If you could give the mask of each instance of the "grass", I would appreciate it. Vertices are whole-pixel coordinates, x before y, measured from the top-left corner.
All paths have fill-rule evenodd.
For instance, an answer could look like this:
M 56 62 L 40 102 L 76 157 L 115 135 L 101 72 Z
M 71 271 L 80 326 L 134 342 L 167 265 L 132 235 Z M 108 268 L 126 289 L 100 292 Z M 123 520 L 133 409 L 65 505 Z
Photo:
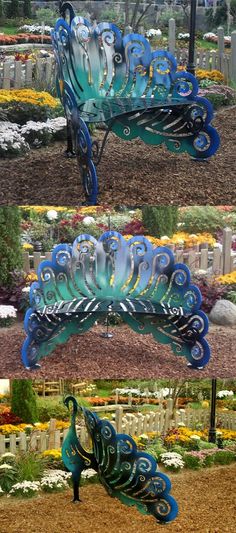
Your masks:
M 9 27 L 1 26 L 0 27 L 0 33 L 3 33 L 7 35 L 14 35 L 18 33 L 19 33 L 18 29 L 17 27 L 13 27 L 12 25 L 12 27 L 8 26 Z

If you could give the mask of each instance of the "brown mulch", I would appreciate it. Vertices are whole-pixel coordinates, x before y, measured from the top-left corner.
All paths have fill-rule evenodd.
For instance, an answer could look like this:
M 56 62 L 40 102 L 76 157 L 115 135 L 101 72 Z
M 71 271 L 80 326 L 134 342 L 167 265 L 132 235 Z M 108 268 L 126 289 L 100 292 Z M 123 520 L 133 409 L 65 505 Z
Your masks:
M 236 328 L 225 328 L 217 326 L 211 326 L 209 335 L 207 337 L 212 350 L 212 356 L 208 365 L 202 370 L 194 370 L 187 367 L 187 360 L 183 357 L 178 357 L 173 354 L 169 346 L 160 345 L 155 342 L 151 335 L 140 335 L 134 332 L 125 325 L 113 328 L 109 331 L 114 333 L 113 339 L 103 339 L 100 334 L 106 329 L 99 325 L 83 335 L 76 335 L 70 338 L 66 344 L 58 346 L 53 353 L 41 360 L 42 368 L 31 372 L 30 376 L 40 378 L 64 378 L 97 379 L 138 379 L 167 378 L 186 378 L 223 377 L 236 376 Z M 22 324 L 18 323 L 10 328 L 2 328 L 0 336 L 0 377 L 9 378 L 29 378 L 29 371 L 25 370 L 22 363 L 20 354 L 23 341 L 25 337 Z
M 223 204 L 234 205 L 236 201 L 236 152 L 235 148 L 236 136 L 236 107 L 222 109 L 217 115 L 214 124 L 221 136 L 221 147 L 217 154 L 207 162 L 194 162 L 185 154 L 173 154 L 162 147 L 146 145 L 139 140 L 125 142 L 112 134 L 109 138 L 98 172 L 100 183 L 105 181 L 105 188 L 99 197 L 99 202 L 111 205 L 139 205 L 147 203 L 158 204 L 166 204 L 171 203 L 180 205 Z M 30 155 L 9 160 L 1 160 L 0 165 L 1 172 L 0 185 L 0 205 L 7 204 L 64 205 L 78 205 L 85 201 L 76 160 L 69 160 L 64 157 L 65 143 L 58 142 L 48 147 L 30 151 Z M 100 140 L 102 135 L 101 131 L 95 135 Z
M 101 485 L 90 485 L 81 489 L 82 504 L 71 504 L 71 495 L 69 491 L 63 493 L 46 495 L 28 500 L 17 500 L 2 498 L 0 501 L 1 533 L 94 533 L 154 533 L 162 530 L 163 526 L 157 524 L 152 516 L 143 516 L 135 509 L 124 506 L 118 500 L 109 497 Z M 172 493 L 178 502 L 179 512 L 177 519 L 166 526 L 169 533 L 223 533 L 234 532 L 236 528 L 236 509 L 235 494 L 236 464 L 229 466 L 224 466 L 198 471 L 186 471 L 170 476 L 172 480 Z

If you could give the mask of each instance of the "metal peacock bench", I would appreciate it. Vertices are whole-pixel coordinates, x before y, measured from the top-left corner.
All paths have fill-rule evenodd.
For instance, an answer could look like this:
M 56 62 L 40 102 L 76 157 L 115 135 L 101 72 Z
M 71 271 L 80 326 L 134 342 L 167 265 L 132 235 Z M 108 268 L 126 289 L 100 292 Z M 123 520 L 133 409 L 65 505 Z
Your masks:
M 81 475 L 84 470 L 91 468 L 97 472 L 100 481 L 110 496 L 119 499 L 124 505 L 136 507 L 142 514 L 154 516 L 159 523 L 167 523 L 175 519 L 178 513 L 178 505 L 174 498 L 170 495 L 171 483 L 167 475 L 159 471 L 156 459 L 151 454 L 138 450 L 136 444 L 131 436 L 122 433 L 118 435 L 109 420 L 103 420 L 89 410 L 79 406 L 73 396 L 67 396 L 64 401 L 67 408 L 72 403 L 71 425 L 62 445 L 62 458 L 66 468 L 72 473 L 73 488 L 74 496 L 73 502 L 80 502 L 79 491 Z M 92 451 L 83 448 L 76 432 L 76 419 L 78 413 L 83 415 L 92 445 Z
M 30 306 L 25 317 L 25 328 L 27 336 L 22 349 L 22 357 L 25 367 L 32 368 L 39 366 L 38 361 L 43 357 L 51 353 L 58 344 L 66 342 L 71 335 L 84 333 L 91 328 L 99 317 L 106 317 L 109 312 L 118 313 L 133 330 L 141 334 L 152 334 L 155 340 L 162 344 L 169 344 L 174 354 L 185 357 L 192 367 L 199 368 L 206 365 L 210 357 L 210 348 L 204 337 L 208 330 L 208 319 L 200 309 L 201 303 L 201 294 L 198 288 L 191 284 L 189 269 L 186 265 L 174 262 L 174 256 L 171 250 L 166 247 L 154 247 L 148 239 L 143 236 L 135 236 L 127 240 L 120 234 L 114 231 L 108 231 L 100 236 L 98 240 L 87 234 L 78 236 L 72 245 L 60 244 L 53 250 L 52 261 L 43 261 L 38 268 L 38 281 L 33 283 L 30 290 Z
M 124 35 L 114 23 L 102 22 L 95 26 L 83 17 L 76 16 L 72 6 L 69 2 L 64 2 L 60 10 L 61 14 L 52 33 L 53 46 L 57 65 L 57 89 L 65 110 L 68 128 L 68 155 L 77 154 L 81 176 L 87 201 L 92 204 L 97 203 L 98 185 L 96 167 L 100 162 L 109 131 L 126 140 L 141 138 L 146 144 L 156 145 L 165 144 L 170 151 L 178 153 L 186 152 L 195 159 L 206 159 L 215 153 L 219 146 L 219 137 L 217 132 L 210 124 L 213 117 L 213 109 L 211 103 L 206 99 L 198 96 L 198 83 L 193 75 L 185 71 L 177 72 L 177 63 L 173 55 L 165 50 L 152 51 L 149 41 L 143 36 L 138 34 Z M 96 141 L 92 142 L 89 126 L 103 122 L 107 127 L 101 148 Z

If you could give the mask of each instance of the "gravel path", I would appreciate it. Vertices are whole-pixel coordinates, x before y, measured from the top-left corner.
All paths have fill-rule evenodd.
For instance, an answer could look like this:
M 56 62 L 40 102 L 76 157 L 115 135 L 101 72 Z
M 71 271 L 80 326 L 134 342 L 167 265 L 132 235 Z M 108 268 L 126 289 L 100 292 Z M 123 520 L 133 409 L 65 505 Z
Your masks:
M 207 162 L 194 162 L 186 155 L 178 155 L 170 153 L 163 147 L 158 147 L 147 145 L 138 140 L 126 142 L 112 134 L 109 138 L 98 172 L 100 183 L 104 180 L 105 184 L 105 189 L 99 197 L 99 202 L 111 205 L 141 205 L 146 203 L 159 204 L 165 204 L 172 203 L 180 205 L 222 204 L 232 205 L 236 204 L 236 152 L 235 148 L 236 134 L 236 107 L 220 110 L 213 124 L 218 128 L 221 138 L 221 147 L 217 154 Z M 63 154 L 65 147 L 65 143 L 55 143 L 49 147 L 33 150 L 26 156 L 10 160 L 0 160 L 0 204 L 71 205 L 77 205 L 84 201 L 84 197 L 82 189 L 76 160 L 67 160 Z M 101 131 L 95 135 L 100 139 Z
M 81 491 L 82 503 L 75 505 L 71 503 L 71 492 L 67 492 L 55 494 L 45 495 L 29 500 L 1 498 L 0 503 L 1 527 L 1 533 L 63 533 L 67 532 L 72 533 L 155 533 L 163 530 L 163 526 L 157 525 L 153 517 L 141 515 L 136 509 L 126 507 L 117 500 L 109 497 L 102 486 L 98 485 L 85 486 Z M 236 465 L 234 465 L 196 471 L 185 471 L 181 473 L 171 475 L 172 481 L 172 494 L 177 499 L 179 507 L 179 515 L 175 521 L 166 526 L 168 533 L 226 533 L 235 532 L 236 526 L 236 510 L 235 493 Z
M 185 358 L 175 356 L 168 346 L 160 345 L 155 342 L 151 335 L 138 335 L 125 325 L 110 329 L 114 334 L 113 339 L 103 339 L 100 334 L 105 330 L 102 326 L 96 326 L 84 335 L 75 335 L 64 345 L 59 345 L 52 354 L 41 361 L 42 365 L 41 369 L 31 373 L 25 370 L 22 364 L 20 354 L 22 344 L 25 337 L 22 324 L 18 323 L 12 327 L 2 329 L 0 339 L 0 376 L 6 378 L 26 378 L 30 376 L 37 378 L 50 378 L 105 379 L 132 379 L 139 378 L 146 379 L 167 377 L 180 379 L 184 378 L 225 377 L 236 376 L 236 328 L 224 328 L 217 326 L 211 326 L 208 340 L 212 349 L 212 356 L 209 364 L 201 371 L 188 369 Z

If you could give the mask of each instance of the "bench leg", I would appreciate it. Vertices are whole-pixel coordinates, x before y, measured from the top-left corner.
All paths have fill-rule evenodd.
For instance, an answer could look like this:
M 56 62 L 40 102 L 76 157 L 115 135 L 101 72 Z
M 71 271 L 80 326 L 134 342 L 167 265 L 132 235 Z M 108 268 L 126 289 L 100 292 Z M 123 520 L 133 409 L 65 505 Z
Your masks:
M 76 156 L 76 155 L 74 147 L 74 140 L 72 124 L 70 120 L 67 120 L 67 148 L 65 153 L 66 157 L 71 158 L 77 157 Z
M 84 190 L 87 202 L 90 205 L 96 205 L 97 201 L 98 189 L 98 180 L 97 176 L 96 167 L 93 161 L 93 145 L 90 133 L 88 128 L 85 122 L 79 117 L 76 130 L 76 153 L 83 185 Z

